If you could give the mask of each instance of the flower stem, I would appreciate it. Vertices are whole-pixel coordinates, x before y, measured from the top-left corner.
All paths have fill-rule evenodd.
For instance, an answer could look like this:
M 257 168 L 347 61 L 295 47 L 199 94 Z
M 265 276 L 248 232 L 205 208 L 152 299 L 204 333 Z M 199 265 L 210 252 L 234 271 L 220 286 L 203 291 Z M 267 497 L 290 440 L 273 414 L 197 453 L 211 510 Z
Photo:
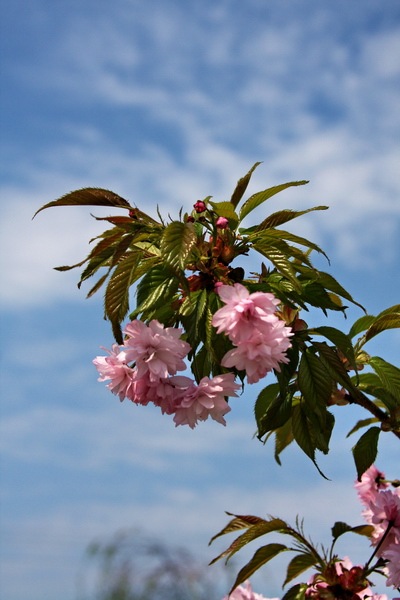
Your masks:
M 377 553 L 385 540 L 387 536 L 394 524 L 394 522 L 393 521 L 389 521 L 388 526 L 385 532 L 376 547 L 369 560 L 366 564 L 364 568 L 366 570 Z

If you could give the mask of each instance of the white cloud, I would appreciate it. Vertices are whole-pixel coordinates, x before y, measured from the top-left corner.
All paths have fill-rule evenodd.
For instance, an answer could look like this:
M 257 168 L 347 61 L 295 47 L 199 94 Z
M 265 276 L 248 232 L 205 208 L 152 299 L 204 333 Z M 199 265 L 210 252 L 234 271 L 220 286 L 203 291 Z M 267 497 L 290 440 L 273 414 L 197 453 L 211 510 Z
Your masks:
M 57 273 L 51 267 L 76 262 L 88 254 L 87 240 L 101 231 L 102 225 L 89 218 L 90 209 L 74 207 L 51 209 L 30 220 L 37 207 L 73 189 L 92 185 L 112 189 L 154 216 L 156 205 L 175 216 L 178 209 L 212 193 L 217 201 L 229 198 L 236 181 L 257 159 L 266 161 L 255 173 L 248 194 L 288 180 L 311 179 L 310 185 L 285 191 L 259 210 L 300 209 L 322 204 L 331 205 L 329 212 L 313 213 L 289 224 L 288 229 L 315 240 L 329 253 L 335 267 L 365 271 L 367 293 L 373 273 L 386 272 L 389 286 L 397 255 L 399 213 L 397 129 L 400 103 L 398 97 L 398 32 L 388 20 L 373 27 L 368 20 L 384 11 L 378 2 L 342 2 L 332 7 L 315 2 L 282 2 L 270 7 L 263 1 L 251 0 L 246 4 L 222 0 L 213 6 L 156 2 L 151 7 L 132 2 L 102 3 L 93 11 L 74 11 L 57 18 L 57 29 L 32 56 L 24 53 L 12 62 L 12 77 L 31 100 L 32 123 L 50 124 L 53 136 L 37 135 L 33 153 L 15 133 L 4 160 L 9 176 L 2 188 L 2 300 L 7 309 L 22 311 L 65 301 L 84 302 L 85 291 L 75 288 L 79 272 Z M 209 537 L 227 522 L 223 510 L 287 516 L 291 522 L 297 513 L 304 515 L 314 537 L 324 536 L 334 519 L 359 523 L 359 507 L 347 480 L 354 470 L 347 448 L 353 440 L 336 442 L 337 453 L 323 461 L 329 476 L 339 455 L 343 470 L 333 483 L 307 478 L 314 466 L 288 449 L 280 476 L 270 462 L 272 450 L 251 439 L 253 424 L 230 413 L 227 428 L 208 422 L 194 431 L 174 427 L 170 419 L 153 410 L 120 403 L 105 390 L 92 399 L 92 387 L 72 339 L 62 333 L 49 340 L 20 338 L 11 346 L 16 359 L 10 371 L 10 397 L 4 422 L 3 451 L 8 464 L 16 467 L 15 477 L 3 492 L 7 507 L 14 506 L 8 529 L 5 595 L 13 600 L 64 600 L 73 596 L 73 578 L 83 549 L 90 540 L 138 522 L 169 539 L 203 551 Z M 383 441 L 382 462 L 394 467 L 392 445 Z M 52 25 L 50 7 L 41 13 L 40 27 Z M 27 471 L 40 481 L 17 489 Z M 52 386 L 41 399 L 32 394 L 33 389 Z M 50 391 L 62 389 L 62 397 L 50 404 Z M 270 580 L 279 585 L 275 568 L 267 570 Z M 30 19 L 29 30 L 39 31 L 37 19 Z M 29 363 L 29 381 L 23 381 Z M 113 213 L 96 208 L 95 214 Z
M 135 497 L 105 501 L 81 502 L 78 498 L 75 502 L 61 503 L 47 513 L 33 517 L 21 516 L 19 523 L 10 523 L 5 532 L 5 538 L 11 550 L 5 564 L 4 591 L 12 594 L 13 599 L 20 600 L 28 595 L 33 600 L 44 597 L 35 594 L 36 578 L 41 577 L 45 583 L 47 597 L 67 598 L 72 596 L 78 571 L 84 575 L 88 566 L 80 563 L 84 550 L 90 542 L 106 540 L 117 531 L 135 528 L 151 534 L 173 546 L 182 546 L 204 560 L 204 566 L 235 539 L 232 535 L 224 537 L 207 549 L 208 539 L 222 529 L 229 520 L 224 510 L 266 517 L 268 513 L 285 518 L 292 524 L 301 506 L 301 516 L 305 516 L 305 530 L 316 541 L 329 542 L 329 527 L 337 520 L 344 520 L 353 524 L 361 524 L 360 509 L 354 490 L 343 484 L 336 484 L 333 489 L 327 490 L 329 484 L 320 482 L 305 489 L 300 489 L 291 494 L 282 495 L 282 491 L 265 484 L 249 490 L 226 486 L 210 486 L 200 492 L 190 487 L 170 489 L 161 487 L 153 501 L 141 502 Z M 275 560 L 270 568 L 264 569 L 268 575 L 267 582 L 261 573 L 253 580 L 264 584 L 264 593 L 278 594 L 282 579 L 281 574 L 288 561 L 288 556 L 283 560 Z M 361 561 L 369 555 L 368 541 L 353 536 L 347 537 L 347 544 L 351 544 L 352 556 Z M 278 541 L 278 536 L 263 538 L 236 556 L 236 570 L 247 561 L 258 546 L 269 541 Z M 14 556 L 23 556 L 25 578 L 19 578 L 17 587 L 14 578 L 20 566 Z M 339 543 L 338 550 L 348 554 L 348 546 L 341 548 Z M 281 543 L 290 540 L 279 537 Z M 43 595 L 43 584 L 38 587 Z
M 72 284 L 75 273 L 68 276 L 50 271 L 53 265 L 78 261 L 87 250 L 86 239 L 100 229 L 86 217 L 88 211 L 70 208 L 41 215 L 31 224 L 27 217 L 40 205 L 74 188 L 95 185 L 112 189 L 154 212 L 157 202 L 165 212 L 210 194 L 219 199 L 228 199 L 236 180 L 257 160 L 266 160 L 254 177 L 262 188 L 285 180 L 305 178 L 312 180 L 306 190 L 288 192 L 268 204 L 274 207 L 324 204 L 331 206 L 329 213 L 312 214 L 290 225 L 293 231 L 305 232 L 322 244 L 327 238 L 329 254 L 347 268 L 376 267 L 380 259 L 390 268 L 396 259 L 400 205 L 397 201 L 399 152 L 393 137 L 393 126 L 398 121 L 399 105 L 395 82 L 399 71 L 393 58 L 399 41 L 395 29 L 359 34 L 352 45 L 331 26 L 332 14 L 323 9 L 313 12 L 306 31 L 297 21 L 289 19 L 278 30 L 274 19 L 265 27 L 255 21 L 252 36 L 242 36 L 240 22 L 227 21 L 229 6 L 221 7 L 197 19 L 177 7 L 171 12 L 162 7 L 150 20 L 146 10 L 134 16 L 120 6 L 109 21 L 102 13 L 94 17 L 95 26 L 89 27 L 84 15 L 72 23 L 67 21 L 54 52 L 33 68 L 37 84 L 75 97 L 78 91 L 82 102 L 105 102 L 116 110 L 122 105 L 140 108 L 155 127 L 172 126 L 182 147 L 183 159 L 177 157 L 165 138 L 138 138 L 134 152 L 127 150 L 100 127 L 63 121 L 59 129 L 73 141 L 56 143 L 50 150 L 41 149 L 34 157 L 12 166 L 13 172 L 23 174 L 24 183 L 8 184 L 2 191 L 8 203 L 3 213 L 3 299 L 7 306 L 31 305 L 62 298 L 82 298 Z M 13 221 L 17 212 L 23 244 L 15 244 Z M 23 79 L 28 71 L 16 70 Z M 169 60 L 158 60 L 166 52 Z

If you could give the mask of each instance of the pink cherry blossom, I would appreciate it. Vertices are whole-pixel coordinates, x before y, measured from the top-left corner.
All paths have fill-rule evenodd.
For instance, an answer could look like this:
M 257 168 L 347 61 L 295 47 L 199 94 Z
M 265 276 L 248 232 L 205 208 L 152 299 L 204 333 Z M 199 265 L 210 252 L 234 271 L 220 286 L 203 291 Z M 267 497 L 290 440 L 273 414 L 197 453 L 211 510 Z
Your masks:
M 97 381 L 104 381 L 111 380 L 107 387 L 113 394 L 118 395 L 122 402 L 126 396 L 131 393 L 135 372 L 127 364 L 126 352 L 120 350 L 118 344 L 113 344 L 111 351 L 102 347 L 102 349 L 109 353 L 109 356 L 99 356 L 94 359 L 93 362 L 101 376 Z
M 148 326 L 143 322 L 139 320 L 134 320 L 126 326 L 124 331 L 129 337 L 124 342 L 125 350 L 128 362 L 135 362 L 139 377 L 142 377 L 145 373 L 149 373 L 150 382 L 156 382 L 171 375 L 175 375 L 177 371 L 185 370 L 186 366 L 183 359 L 190 350 L 190 344 L 179 339 L 182 333 L 182 329 L 168 327 L 166 328 L 156 320 L 152 320 Z
M 213 326 L 217 328 L 218 333 L 224 332 L 234 344 L 247 340 L 253 335 L 256 330 L 260 331 L 268 335 L 270 329 L 277 319 L 274 313 L 279 302 L 271 293 L 256 292 L 252 294 L 242 285 L 237 283 L 232 286 L 228 285 L 222 285 L 216 291 L 221 299 L 226 305 L 220 309 L 214 314 L 212 322 Z
M 161 408 L 162 413 L 170 415 L 175 413 L 186 391 L 195 382 L 190 377 L 176 375 L 161 380 L 155 384 L 153 384 L 149 387 L 148 394 L 148 398 L 157 406 Z
M 228 225 L 229 222 L 227 218 L 225 217 L 218 217 L 218 218 L 216 221 L 216 227 L 221 229 L 225 229 Z
M 231 410 L 224 396 L 237 396 L 236 391 L 242 387 L 238 384 L 234 383 L 234 376 L 231 372 L 227 374 L 219 375 L 211 379 L 204 377 L 200 380 L 198 386 L 193 382 L 185 391 L 175 412 L 174 421 L 176 425 L 182 425 L 187 424 L 193 429 L 198 421 L 203 421 L 210 417 L 223 425 L 227 424 L 223 416 Z
M 275 369 L 280 372 L 280 363 L 286 363 L 290 360 L 286 357 L 285 353 L 291 344 L 288 338 L 292 335 L 290 328 L 286 327 L 284 322 L 275 317 L 276 320 L 270 330 L 268 335 L 257 332 L 249 339 L 238 344 L 237 347 L 227 352 L 221 361 L 221 365 L 228 368 L 234 367 L 239 370 L 246 370 L 247 382 L 250 384 L 257 382 L 273 369 Z
M 133 369 L 134 373 L 132 384 L 127 390 L 126 397 L 134 403 L 140 405 L 138 404 L 145 406 L 151 401 L 149 393 L 150 386 L 150 382 L 147 374 L 139 378 L 137 369 Z
M 239 586 L 228 596 L 224 596 L 223 600 L 279 600 L 279 598 L 275 598 L 271 599 L 266 598 L 260 594 L 253 592 L 251 584 L 249 580 L 245 581 L 243 586 Z
M 361 502 L 369 508 L 369 502 L 374 500 L 380 490 L 387 488 L 390 485 L 384 481 L 385 477 L 384 473 L 379 471 L 373 464 L 362 476 L 360 481 L 356 481 L 355 486 L 356 489 Z
M 396 487 L 395 491 L 389 490 L 382 491 L 377 494 L 374 500 L 369 502 L 369 507 L 363 511 L 363 516 L 369 524 L 373 525 L 374 529 L 371 538 L 372 545 L 377 545 L 380 541 L 387 530 L 390 522 L 392 524 L 391 528 L 378 552 L 378 556 L 382 556 L 388 547 L 393 543 L 400 543 L 400 489 Z
M 400 541 L 397 543 L 392 543 L 385 551 L 383 557 L 389 561 L 386 566 L 385 569 L 388 575 L 388 578 L 386 584 L 387 586 L 400 587 Z

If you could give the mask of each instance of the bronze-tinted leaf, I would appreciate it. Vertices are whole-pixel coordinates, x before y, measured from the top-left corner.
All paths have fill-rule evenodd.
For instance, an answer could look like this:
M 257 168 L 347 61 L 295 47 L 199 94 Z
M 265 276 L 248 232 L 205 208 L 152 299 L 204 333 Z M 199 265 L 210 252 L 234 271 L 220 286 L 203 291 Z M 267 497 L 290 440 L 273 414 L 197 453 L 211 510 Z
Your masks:
M 246 190 L 249 182 L 254 171 L 262 162 L 256 162 L 246 175 L 240 179 L 238 181 L 234 191 L 231 197 L 230 203 L 232 204 L 234 208 L 238 205 Z
M 106 290 L 105 297 L 105 311 L 107 318 L 112 322 L 114 334 L 117 332 L 116 339 L 120 345 L 122 342 L 122 335 L 120 332 L 119 325 L 129 311 L 129 293 L 133 275 L 140 261 L 142 254 L 141 252 L 133 251 L 126 258 L 121 261 L 114 271 Z
M 130 209 L 132 208 L 128 201 L 111 191 L 99 188 L 84 188 L 69 193 L 54 201 L 48 203 L 41 207 L 35 214 L 33 218 L 41 211 L 47 208 L 57 206 L 80 205 L 110 206 L 115 207 Z

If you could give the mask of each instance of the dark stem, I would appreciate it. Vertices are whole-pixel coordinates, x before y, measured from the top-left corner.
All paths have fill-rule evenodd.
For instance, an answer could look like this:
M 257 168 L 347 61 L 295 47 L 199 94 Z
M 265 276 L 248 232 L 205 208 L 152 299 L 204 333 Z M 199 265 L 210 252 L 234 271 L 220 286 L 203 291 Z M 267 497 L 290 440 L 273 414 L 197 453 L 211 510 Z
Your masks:
M 388 526 L 386 530 L 375 549 L 369 560 L 366 564 L 364 568 L 366 570 L 369 566 L 374 557 L 375 556 L 382 545 L 387 536 L 391 529 L 394 523 L 393 521 L 389 521 Z
M 363 407 L 375 416 L 382 424 L 386 424 L 393 434 L 400 439 L 400 432 L 391 429 L 390 421 L 388 418 L 386 413 L 381 409 L 364 394 L 361 391 L 357 390 L 357 393 L 349 394 L 352 402 Z

